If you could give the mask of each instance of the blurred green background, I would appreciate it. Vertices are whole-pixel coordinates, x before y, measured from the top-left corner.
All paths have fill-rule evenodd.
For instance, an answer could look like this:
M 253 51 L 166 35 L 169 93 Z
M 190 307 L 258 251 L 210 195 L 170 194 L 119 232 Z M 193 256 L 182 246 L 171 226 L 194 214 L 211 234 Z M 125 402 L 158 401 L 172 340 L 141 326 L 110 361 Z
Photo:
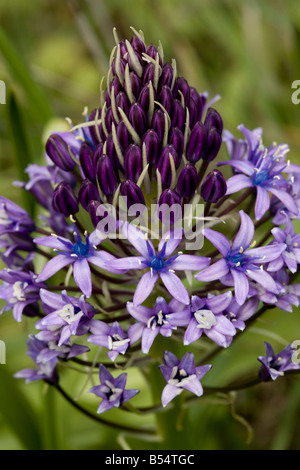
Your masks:
M 23 171 L 29 162 L 42 162 L 44 137 L 67 117 L 78 123 L 85 105 L 91 110 L 99 104 L 99 81 L 107 72 L 109 56 L 114 43 L 112 29 L 116 27 L 120 38 L 131 38 L 130 26 L 143 30 L 147 44 L 162 42 L 166 61 L 176 57 L 178 73 L 199 90 L 221 95 L 221 100 L 215 105 L 223 118 L 225 127 L 238 136 L 237 126 L 242 122 L 249 128 L 264 127 L 264 144 L 286 142 L 291 146 L 290 160 L 300 164 L 300 107 L 291 103 L 292 82 L 300 78 L 300 4 L 294 0 L 50 0 L 0 0 L 0 79 L 6 83 L 6 104 L 0 105 L 0 193 L 29 208 L 31 203 L 20 190 L 12 185 L 13 181 L 25 179 Z M 123 448 L 144 449 L 166 448 L 166 443 L 144 442 L 137 438 L 120 435 L 83 417 L 41 383 L 26 385 L 12 378 L 13 374 L 22 368 L 33 366 L 25 354 L 27 334 L 34 331 L 34 321 L 29 320 L 17 325 L 9 312 L 0 319 L 0 339 L 7 343 L 7 365 L 0 365 L 0 449 L 119 449 Z M 219 398 L 216 402 L 205 401 L 189 409 L 190 420 L 189 439 L 176 441 L 169 438 L 168 448 L 207 449 L 300 449 L 300 383 L 298 378 L 288 378 L 238 393 L 233 409 Z M 271 341 L 277 352 L 289 342 L 300 338 L 300 311 L 295 308 L 293 313 L 271 311 L 216 360 L 207 385 L 222 385 L 238 373 L 257 368 L 257 356 L 264 354 L 264 340 Z M 129 382 L 130 387 L 145 389 L 136 399 L 136 405 L 149 405 L 150 398 L 142 376 L 136 370 Z M 77 377 L 68 372 L 64 379 L 71 396 L 79 395 L 86 377 Z M 154 416 L 130 418 L 131 424 L 154 423 Z M 82 400 L 92 409 L 96 402 L 85 396 Z M 119 419 L 118 411 L 111 411 L 110 419 Z M 254 430 L 252 440 L 248 442 L 250 427 Z M 120 412 L 124 422 L 128 421 L 128 414 Z M 235 412 L 244 419 L 234 419 Z

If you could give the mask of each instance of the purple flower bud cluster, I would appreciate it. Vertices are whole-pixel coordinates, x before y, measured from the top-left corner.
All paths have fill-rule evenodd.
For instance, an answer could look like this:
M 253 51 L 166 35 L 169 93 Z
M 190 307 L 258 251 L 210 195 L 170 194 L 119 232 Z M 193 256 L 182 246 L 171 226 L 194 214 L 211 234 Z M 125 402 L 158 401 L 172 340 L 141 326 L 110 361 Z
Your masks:
M 84 127 L 72 133 L 51 134 L 47 142 L 45 151 L 55 165 L 65 172 L 72 172 L 77 166 L 83 178 L 79 191 L 75 194 L 69 183 L 62 182 L 55 189 L 52 202 L 54 210 L 66 216 L 75 215 L 79 209 L 79 203 L 86 211 L 94 213 L 95 201 L 101 203 L 103 199 L 111 202 L 118 189 L 121 195 L 127 197 L 128 208 L 134 204 L 144 204 L 144 198 L 140 189 L 143 179 L 148 182 L 146 193 L 155 191 L 155 179 L 162 190 L 172 190 L 176 196 L 176 204 L 190 199 L 195 193 L 199 184 L 199 169 L 201 164 L 207 164 L 216 158 L 222 142 L 223 121 L 218 112 L 208 104 L 206 93 L 200 93 L 182 77 L 177 76 L 175 64 L 163 63 L 162 53 L 154 45 L 146 46 L 139 36 L 133 36 L 131 41 L 122 40 L 117 44 L 109 73 L 109 85 L 104 95 L 102 106 L 93 110 L 88 116 Z M 217 186 L 213 198 L 216 202 L 222 191 Z M 171 205 L 174 198 L 163 202 Z
M 101 107 L 86 113 L 86 121 L 71 128 L 70 132 L 50 134 L 45 147 L 45 166 L 31 164 L 27 169 L 28 183 L 15 183 L 32 194 L 41 209 L 36 222 L 18 205 L 0 196 L 0 255 L 7 268 L 0 270 L 0 299 L 6 302 L 0 313 L 11 310 L 15 321 L 20 322 L 26 317 L 36 317 L 36 333 L 29 336 L 28 353 L 36 368 L 20 371 L 15 375 L 28 381 L 43 380 L 72 400 L 60 385 L 61 370 L 66 367 L 86 373 L 88 382 L 96 368 L 101 382 L 88 388 L 99 399 L 98 414 L 116 408 L 135 409 L 129 402 L 140 390 L 125 387 L 131 368 L 140 369 L 157 394 L 158 380 L 152 383 L 159 367 L 166 384 L 161 387 L 161 403 L 164 408 L 179 395 L 201 397 L 205 390 L 200 381 L 212 368 L 214 358 L 233 343 L 236 337 L 267 310 L 278 307 L 284 314 L 299 306 L 300 284 L 295 282 L 300 262 L 300 237 L 292 220 L 300 220 L 300 167 L 286 159 L 287 144 L 264 146 L 260 127 L 252 131 L 243 126 L 238 126 L 245 138 L 237 140 L 228 130 L 223 131 L 223 120 L 204 94 L 199 92 L 176 73 L 176 63 L 164 62 L 162 46 L 146 45 L 141 31 L 129 40 L 117 40 L 111 58 L 106 91 L 102 93 Z M 266 342 L 266 356 L 258 356 L 261 366 L 255 379 L 265 381 L 299 369 L 299 363 L 294 362 L 294 349 L 290 344 L 278 356 Z M 169 217 L 170 226 L 163 232 L 145 223 L 133 224 L 136 205 L 143 216 L 153 205 L 158 206 L 159 224 L 163 225 Z M 223 138 L 230 158 L 211 167 L 220 150 Z M 197 234 L 199 220 L 202 245 L 190 249 L 191 234 Z M 222 164 L 231 167 L 232 171 L 227 181 L 219 168 Z M 206 210 L 199 215 L 196 208 L 204 202 Z M 120 216 L 125 207 L 129 216 L 126 221 Z M 212 388 L 215 392 L 224 390 L 221 386 Z M 134 410 L 143 414 L 145 406 Z M 187 204 L 190 212 L 181 211 Z M 85 409 L 76 403 L 76 409 Z

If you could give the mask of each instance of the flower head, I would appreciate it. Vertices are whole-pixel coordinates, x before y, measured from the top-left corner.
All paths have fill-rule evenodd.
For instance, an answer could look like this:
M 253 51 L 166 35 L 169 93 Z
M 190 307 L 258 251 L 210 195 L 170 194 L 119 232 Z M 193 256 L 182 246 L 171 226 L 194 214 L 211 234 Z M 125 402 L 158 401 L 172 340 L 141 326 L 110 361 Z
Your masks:
M 90 389 L 89 392 L 92 393 L 103 399 L 102 400 L 98 408 L 97 413 L 102 413 L 114 407 L 118 407 L 139 393 L 139 390 L 135 389 L 125 390 L 126 383 L 127 379 L 127 374 L 123 373 L 116 378 L 113 377 L 104 365 L 100 364 L 99 372 L 100 384 L 102 385 L 95 386 Z
M 170 337 L 172 334 L 172 330 L 177 329 L 177 326 L 183 326 L 187 324 L 187 320 L 186 319 L 189 308 L 183 304 L 174 299 L 170 300 L 169 305 L 164 298 L 158 296 L 153 309 L 141 305 L 136 306 L 131 302 L 127 302 L 127 311 L 139 322 L 129 327 L 128 334 L 131 344 L 135 343 L 138 339 L 142 338 L 141 349 L 146 355 L 149 351 L 155 338 L 159 333 L 165 337 Z
M 275 380 L 280 376 L 283 376 L 285 371 L 300 369 L 300 365 L 293 361 L 293 355 L 295 351 L 295 348 L 293 343 L 289 345 L 276 355 L 271 345 L 267 342 L 265 342 L 266 352 L 266 356 L 259 356 L 258 359 L 262 364 L 260 371 L 260 376 L 262 380 L 266 381 L 270 379 Z
M 267 148 L 262 145 L 261 140 L 257 134 L 251 135 L 252 132 L 240 125 L 240 129 L 246 137 L 248 148 L 248 158 L 240 160 L 234 159 L 224 162 L 219 163 L 219 165 L 228 164 L 238 173 L 230 178 L 227 182 L 227 195 L 233 194 L 243 189 L 252 187 L 256 189 L 257 195 L 255 209 L 255 216 L 257 220 L 260 220 L 270 207 L 270 200 L 269 193 L 275 196 L 293 213 L 299 213 L 294 200 L 287 191 L 288 187 L 288 183 L 282 174 L 284 172 L 289 173 L 293 171 L 300 172 L 300 167 L 291 164 L 285 161 L 286 155 L 289 150 L 288 146 L 284 144 L 280 145 L 273 145 Z
M 186 255 L 181 252 L 171 256 L 182 240 L 184 230 L 176 229 L 165 234 L 160 241 L 158 247 L 158 251 L 156 251 L 151 241 L 139 230 L 133 225 L 126 223 L 123 227 L 123 232 L 126 237 L 135 248 L 141 256 L 135 256 L 106 262 L 106 267 L 122 270 L 136 269 L 141 270 L 147 269 L 147 272 L 143 274 L 137 286 L 133 300 L 133 304 L 136 306 L 140 305 L 151 293 L 157 281 L 160 277 L 167 290 L 177 300 L 187 305 L 190 303 L 189 295 L 187 290 L 180 279 L 174 272 L 178 270 L 185 270 L 192 271 L 206 267 L 209 263 L 211 259 L 194 255 Z
M 272 292 L 277 292 L 278 288 L 274 280 L 263 268 L 264 264 L 277 259 L 286 248 L 285 243 L 278 243 L 258 248 L 253 248 L 254 225 L 250 217 L 244 211 L 240 211 L 241 223 L 239 230 L 231 245 L 224 235 L 208 228 L 203 230 L 205 237 L 220 251 L 222 258 L 209 267 L 194 276 L 197 280 L 206 282 L 219 279 L 230 273 L 233 279 L 235 290 L 235 296 L 238 304 L 243 305 L 249 293 L 249 278 L 261 283 L 265 288 Z
M 71 242 L 69 239 L 55 235 L 37 238 L 33 241 L 39 245 L 50 247 L 58 254 L 45 265 L 42 271 L 38 276 L 38 281 L 45 281 L 65 267 L 69 265 L 73 266 L 74 279 L 76 283 L 86 297 L 91 297 L 92 289 L 91 273 L 89 263 L 93 264 L 103 269 L 120 274 L 120 270 L 114 269 L 109 269 L 106 265 L 106 261 L 114 259 L 114 256 L 104 251 L 97 251 L 97 247 L 106 237 L 101 235 L 97 229 L 89 235 L 86 232 L 84 241 L 74 223 L 74 234 L 75 242 Z
M 165 365 L 159 365 L 160 369 L 167 383 L 163 391 L 161 400 L 164 407 L 168 405 L 172 399 L 182 393 L 184 388 L 185 389 L 190 391 L 199 397 L 203 394 L 203 389 L 200 381 L 211 368 L 213 366 L 209 365 L 196 367 L 194 363 L 194 354 L 188 351 L 180 361 L 174 354 L 166 350 L 164 354 Z

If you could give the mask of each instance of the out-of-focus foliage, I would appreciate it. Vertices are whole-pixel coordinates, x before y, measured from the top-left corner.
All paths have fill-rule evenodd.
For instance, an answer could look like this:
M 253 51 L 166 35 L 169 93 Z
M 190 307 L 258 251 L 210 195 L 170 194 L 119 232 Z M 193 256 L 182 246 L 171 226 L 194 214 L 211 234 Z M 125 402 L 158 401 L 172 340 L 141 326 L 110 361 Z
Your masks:
M 197 90 L 222 95 L 216 107 L 223 118 L 225 127 L 238 136 L 237 126 L 243 122 L 247 128 L 264 127 L 264 144 L 286 142 L 291 146 L 290 159 L 299 164 L 300 140 L 300 107 L 291 103 L 292 82 L 300 78 L 300 6 L 296 0 L 185 0 L 38 0 L 0 0 L 0 79 L 5 81 L 7 89 L 7 105 L 0 105 L 0 180 L 1 194 L 31 208 L 32 201 L 26 201 L 22 192 L 11 184 L 22 177 L 22 172 L 28 161 L 41 163 L 43 156 L 43 143 L 50 130 L 63 125 L 63 118 L 70 117 L 75 123 L 80 120 L 84 105 L 91 109 L 99 104 L 99 82 L 107 71 L 110 51 L 114 44 L 112 30 L 116 26 L 120 38 L 131 36 L 130 26 L 143 30 L 147 43 L 162 41 L 166 59 L 176 58 L 179 75 L 183 75 Z M 0 319 L 0 338 L 7 344 L 7 365 L 0 365 L 0 449 L 42 448 L 47 449 L 103 449 L 134 448 L 152 449 L 176 448 L 179 442 L 169 438 L 167 443 L 145 442 L 133 437 L 121 436 L 81 415 L 42 384 L 26 385 L 10 378 L 16 371 L 32 365 L 26 355 L 26 337 L 34 328 L 34 320 L 25 320 L 20 326 L 14 322 L 9 312 Z M 299 449 L 300 421 L 300 398 L 299 380 L 293 379 L 260 386 L 230 397 L 234 405 L 224 404 L 224 396 L 214 403 L 203 398 L 203 404 L 191 407 L 188 413 L 192 422 L 186 449 Z M 263 340 L 271 340 L 278 349 L 295 339 L 300 339 L 300 312 L 295 308 L 293 314 L 272 310 L 217 359 L 208 385 L 221 385 L 249 367 L 257 367 L 257 356 L 264 353 Z M 79 379 L 68 372 L 63 379 L 73 396 L 79 396 L 85 381 L 85 375 Z M 137 370 L 129 385 L 146 389 L 143 379 Z M 134 418 L 138 424 L 153 422 L 154 416 Z M 253 439 L 249 445 L 246 441 L 250 424 L 253 429 Z M 91 410 L 94 403 L 86 394 L 84 399 Z M 180 436 L 180 416 L 175 434 Z M 114 419 L 119 412 L 112 411 L 109 416 Z M 147 405 L 141 396 L 139 404 Z M 124 423 L 129 418 L 124 411 Z M 234 419 L 237 413 L 243 420 Z

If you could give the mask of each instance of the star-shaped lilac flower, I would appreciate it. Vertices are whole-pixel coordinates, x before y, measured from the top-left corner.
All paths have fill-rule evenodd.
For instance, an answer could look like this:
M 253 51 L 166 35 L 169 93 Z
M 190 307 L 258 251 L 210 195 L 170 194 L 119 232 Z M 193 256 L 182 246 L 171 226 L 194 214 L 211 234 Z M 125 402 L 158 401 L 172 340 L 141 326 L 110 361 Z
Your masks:
M 168 305 L 164 298 L 158 296 L 153 309 L 143 306 L 136 306 L 131 302 L 127 302 L 127 311 L 139 322 L 129 327 L 128 331 L 128 335 L 132 344 L 142 338 L 141 348 L 144 354 L 148 354 L 154 340 L 159 333 L 165 337 L 170 337 L 172 334 L 172 330 L 177 328 L 177 326 L 184 326 L 188 323 L 186 319 L 189 308 L 172 298 Z
M 124 355 L 129 345 L 130 339 L 126 335 L 123 330 L 120 324 L 116 321 L 111 325 L 99 320 L 93 320 L 91 323 L 90 331 L 92 335 L 88 337 L 87 341 L 94 344 L 105 347 L 109 350 L 107 354 L 110 360 L 115 361 L 119 354 L 123 354 Z
M 69 239 L 54 235 L 36 238 L 34 242 L 39 245 L 52 248 L 58 254 L 45 265 L 38 277 L 38 282 L 45 281 L 65 267 L 69 265 L 73 265 L 73 271 L 74 279 L 76 283 L 86 297 L 90 297 L 92 292 L 92 286 L 91 273 L 89 263 L 93 264 L 101 268 L 117 274 L 123 273 L 121 271 L 110 267 L 105 264 L 116 257 L 102 250 L 97 252 L 97 247 L 106 237 L 97 230 L 94 230 L 89 236 L 86 232 L 84 242 L 78 230 L 74 224 L 74 235 L 75 241 L 73 244 Z
M 38 380 L 44 380 L 50 383 L 57 383 L 58 379 L 56 368 L 58 358 L 65 359 L 70 359 L 89 351 L 88 347 L 81 345 L 75 344 L 68 346 L 64 345 L 59 347 L 56 342 L 48 342 L 39 340 L 33 335 L 29 335 L 29 338 L 27 342 L 28 348 L 27 355 L 36 363 L 37 369 L 24 369 L 16 373 L 14 377 L 26 379 L 26 383 Z
M 188 327 L 184 335 L 184 345 L 187 345 L 196 341 L 204 334 L 221 347 L 227 347 L 231 344 L 233 336 L 236 334 L 236 330 L 232 323 L 223 313 L 232 301 L 232 292 L 226 292 L 226 293 L 214 296 L 213 294 L 204 299 L 200 298 L 197 296 L 192 296 L 191 306 L 190 306 Z
M 118 407 L 139 393 L 139 390 L 135 389 L 125 390 L 126 383 L 127 379 L 127 374 L 123 373 L 115 379 L 104 366 L 104 365 L 100 364 L 99 372 L 100 382 L 101 385 L 95 386 L 90 389 L 89 392 L 93 393 L 102 399 L 97 411 L 98 414 L 105 412 L 114 407 Z
M 4 282 L 0 287 L 0 298 L 6 301 L 5 306 L 0 310 L 0 314 L 8 310 L 13 309 L 13 317 L 18 322 L 22 322 L 22 314 L 29 316 L 36 316 L 39 310 L 37 302 L 39 301 L 40 297 L 39 293 L 41 288 L 45 287 L 45 284 L 41 282 L 37 282 L 37 276 L 31 272 L 24 272 L 17 270 L 3 269 L 5 270 L 0 271 L 0 279 Z
M 282 229 L 278 227 L 273 228 L 271 231 L 275 239 L 276 240 L 270 244 L 277 243 L 286 243 L 286 248 L 277 259 L 273 261 L 268 264 L 267 271 L 271 272 L 275 272 L 280 270 L 283 266 L 287 266 L 290 271 L 294 274 L 297 270 L 297 266 L 300 262 L 300 235 L 295 233 L 295 229 L 290 219 L 286 215 L 286 227 Z
M 276 356 L 271 345 L 267 342 L 265 342 L 266 352 L 266 356 L 259 356 L 258 359 L 262 364 L 260 371 L 260 376 L 261 380 L 266 381 L 271 379 L 276 380 L 279 376 L 283 376 L 285 371 L 300 369 L 300 365 L 292 360 L 296 349 L 292 343 L 285 348 L 279 353 Z
M 274 293 L 270 292 L 258 283 L 251 282 L 251 288 L 254 288 L 254 295 L 257 300 L 269 304 L 273 305 L 282 310 L 289 312 L 293 312 L 293 306 L 299 307 L 300 286 L 299 282 L 290 284 L 289 274 L 287 272 L 285 268 L 275 272 L 271 272 L 271 275 L 278 286 L 278 293 Z
M 221 278 L 229 273 L 232 275 L 235 289 L 235 297 L 239 305 L 243 305 L 249 293 L 249 278 L 254 280 L 262 285 L 268 290 L 276 293 L 278 288 L 273 278 L 263 269 L 263 265 L 277 259 L 286 248 L 286 244 L 281 243 L 255 248 L 251 248 L 253 240 L 255 228 L 251 219 L 244 211 L 240 211 L 241 223 L 240 228 L 235 238 L 231 244 L 224 235 L 208 228 L 204 230 L 204 236 L 220 251 L 222 258 L 196 275 L 195 278 L 200 281 L 209 282 Z
M 210 262 L 210 258 L 193 255 L 186 255 L 181 252 L 171 256 L 182 240 L 183 236 L 183 229 L 176 229 L 165 234 L 160 241 L 158 247 L 157 253 L 151 241 L 135 226 L 126 222 L 123 226 L 123 232 L 125 236 L 140 254 L 142 256 L 134 256 L 106 262 L 106 267 L 122 270 L 136 269 L 141 270 L 147 269 L 147 272 L 143 274 L 138 284 L 134 295 L 133 302 L 134 306 L 140 305 L 151 293 L 159 277 L 171 295 L 180 302 L 188 305 L 190 301 L 188 292 L 181 280 L 174 272 L 178 270 L 185 270 L 192 271 L 205 268 Z
M 180 361 L 174 354 L 166 350 L 164 354 L 165 365 L 160 365 L 159 367 L 167 383 L 163 390 L 161 399 L 163 407 L 167 406 L 171 400 L 182 393 L 184 389 L 190 391 L 199 397 L 203 394 L 203 388 L 200 381 L 211 368 L 211 365 L 200 366 L 196 367 L 194 361 L 194 354 L 190 352 L 186 353 Z
M 41 332 L 36 335 L 38 339 L 49 339 L 48 331 L 56 336 L 59 336 L 58 345 L 69 344 L 70 338 L 73 335 L 80 336 L 88 332 L 91 319 L 94 315 L 94 308 L 86 302 L 83 294 L 79 299 L 68 296 L 66 291 L 62 291 L 61 295 L 50 292 L 45 289 L 40 289 L 40 295 L 43 309 L 45 312 L 50 311 L 46 316 L 37 322 L 36 328 L 42 330 Z
M 255 209 L 255 216 L 257 220 L 260 220 L 270 207 L 270 193 L 277 197 L 284 204 L 287 209 L 296 214 L 298 213 L 298 209 L 293 198 L 288 192 L 288 182 L 281 173 L 300 172 L 300 167 L 285 161 L 286 155 L 289 150 L 288 146 L 284 144 L 280 145 L 272 145 L 266 149 L 258 139 L 257 135 L 251 137 L 251 131 L 241 126 L 240 129 L 246 137 L 248 145 L 248 159 L 238 160 L 233 159 L 225 162 L 221 162 L 217 165 L 229 165 L 239 173 L 227 180 L 227 196 L 246 188 L 252 188 L 256 189 L 257 195 Z M 257 144 L 253 147 L 253 141 Z

